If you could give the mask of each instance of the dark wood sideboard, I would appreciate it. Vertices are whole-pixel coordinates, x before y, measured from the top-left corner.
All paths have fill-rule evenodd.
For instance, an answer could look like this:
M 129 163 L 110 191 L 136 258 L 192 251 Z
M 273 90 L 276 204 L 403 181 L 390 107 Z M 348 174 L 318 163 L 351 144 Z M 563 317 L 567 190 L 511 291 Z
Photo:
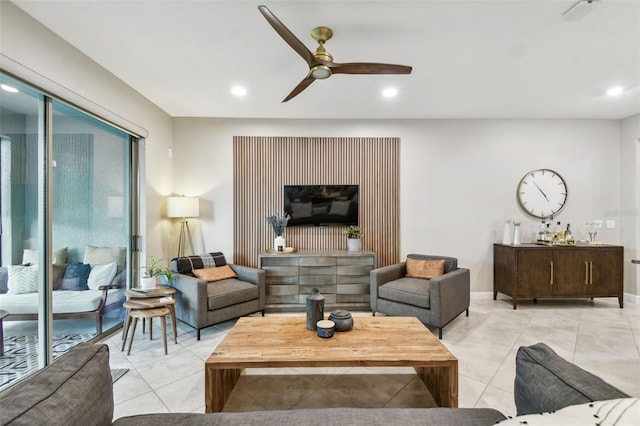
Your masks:
M 512 297 L 514 310 L 519 299 L 572 298 L 618 297 L 620 309 L 623 305 L 623 246 L 602 245 L 548 246 L 533 244 L 511 245 L 494 244 L 494 301 L 498 292 Z
M 266 312 L 298 312 L 306 310 L 306 299 L 312 288 L 316 287 L 325 298 L 325 312 L 335 309 L 370 310 L 370 271 L 376 268 L 376 253 L 368 251 L 353 252 L 336 250 L 337 251 L 305 251 L 283 254 L 261 253 L 258 258 L 259 268 L 266 270 Z

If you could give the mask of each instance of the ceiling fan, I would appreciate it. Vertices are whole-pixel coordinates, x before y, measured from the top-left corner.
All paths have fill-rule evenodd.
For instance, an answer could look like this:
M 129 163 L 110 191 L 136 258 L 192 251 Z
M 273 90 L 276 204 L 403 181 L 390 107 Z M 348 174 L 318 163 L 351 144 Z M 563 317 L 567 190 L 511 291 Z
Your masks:
M 275 30 L 307 63 L 310 69 L 308 74 L 282 102 L 286 102 L 299 94 L 317 79 L 325 79 L 334 74 L 410 74 L 413 68 L 409 66 L 391 64 L 359 62 L 345 63 L 339 63 L 333 62 L 333 57 L 324 49 L 324 43 L 333 36 L 332 29 L 325 27 L 314 28 L 311 32 L 312 37 L 320 44 L 313 54 L 264 4 L 257 7 L 269 23 Z

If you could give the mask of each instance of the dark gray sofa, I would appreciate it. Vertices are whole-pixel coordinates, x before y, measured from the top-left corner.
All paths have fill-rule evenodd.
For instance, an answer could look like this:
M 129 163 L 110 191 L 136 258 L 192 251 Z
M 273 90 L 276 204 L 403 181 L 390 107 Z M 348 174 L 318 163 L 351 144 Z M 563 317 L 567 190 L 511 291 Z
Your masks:
M 41 424 L 66 425 L 111 425 L 114 407 L 109 361 L 108 345 L 82 343 L 49 366 L 0 395 L 0 425 L 37 425 Z M 132 416 L 116 419 L 114 425 L 271 425 L 419 425 L 431 424 L 444 425 L 490 425 L 505 419 L 499 411 L 486 408 L 436 408 L 396 409 L 374 408 L 333 408 L 235 413 L 175 413 Z M 563 404 L 588 401 L 591 395 L 606 399 L 617 398 L 627 395 L 578 367 L 563 360 L 545 345 L 539 344 L 519 351 L 517 375 L 515 389 L 518 413 L 534 410 L 549 411 L 552 403 L 556 409 Z

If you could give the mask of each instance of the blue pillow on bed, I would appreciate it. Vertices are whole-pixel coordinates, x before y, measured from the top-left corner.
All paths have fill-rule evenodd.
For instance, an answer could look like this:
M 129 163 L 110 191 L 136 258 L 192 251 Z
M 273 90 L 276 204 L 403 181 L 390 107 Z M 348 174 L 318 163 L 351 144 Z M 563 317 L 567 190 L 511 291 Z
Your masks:
M 90 264 L 69 264 L 66 268 L 63 278 L 60 285 L 60 290 L 65 290 L 80 291 L 89 289 L 87 283 L 91 268 Z

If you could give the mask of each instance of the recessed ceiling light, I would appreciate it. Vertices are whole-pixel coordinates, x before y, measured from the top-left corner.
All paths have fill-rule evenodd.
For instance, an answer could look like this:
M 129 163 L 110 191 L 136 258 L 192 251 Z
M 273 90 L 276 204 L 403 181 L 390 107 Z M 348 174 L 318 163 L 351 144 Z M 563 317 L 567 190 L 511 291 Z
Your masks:
M 247 91 L 245 87 L 239 86 L 233 86 L 230 92 L 236 96 L 240 96 L 238 97 L 245 96 L 247 93 Z
M 396 96 L 398 92 L 397 89 L 393 88 L 387 88 L 382 91 L 382 93 L 383 97 L 390 98 L 394 97 Z
M 608 90 L 607 90 L 606 94 L 610 96 L 616 96 L 621 94 L 624 90 L 624 88 L 620 86 L 615 86 L 617 87 L 613 87 Z
M 0 88 L 1 88 L 6 91 L 9 92 L 13 93 L 17 93 L 18 91 L 18 89 L 14 87 L 4 84 L 0 84 Z

